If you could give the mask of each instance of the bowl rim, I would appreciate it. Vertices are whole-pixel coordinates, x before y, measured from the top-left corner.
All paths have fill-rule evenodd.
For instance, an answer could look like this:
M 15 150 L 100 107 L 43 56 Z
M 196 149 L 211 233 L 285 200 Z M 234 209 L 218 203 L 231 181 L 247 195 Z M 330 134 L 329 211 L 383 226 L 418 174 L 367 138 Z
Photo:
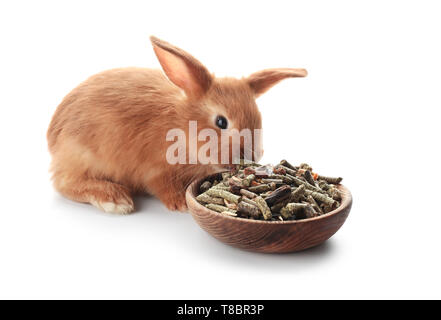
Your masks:
M 218 218 L 230 219 L 233 221 L 241 221 L 245 223 L 263 224 L 278 225 L 289 225 L 293 224 L 306 223 L 323 219 L 326 219 L 336 215 L 352 205 L 352 195 L 348 188 L 341 184 L 337 185 L 337 187 L 342 193 L 342 199 L 341 203 L 339 207 L 327 213 L 317 217 L 310 218 L 299 220 L 278 221 L 274 221 L 256 220 L 229 216 L 212 210 L 207 208 L 201 204 L 196 200 L 196 196 L 192 193 L 192 189 L 196 189 L 195 186 L 200 184 L 204 181 L 210 176 L 193 181 L 187 188 L 186 191 L 186 199 L 187 205 L 191 214 L 193 215 L 193 210 L 189 209 L 191 208 L 188 203 L 188 197 L 190 197 L 197 206 L 213 215 L 220 217 Z

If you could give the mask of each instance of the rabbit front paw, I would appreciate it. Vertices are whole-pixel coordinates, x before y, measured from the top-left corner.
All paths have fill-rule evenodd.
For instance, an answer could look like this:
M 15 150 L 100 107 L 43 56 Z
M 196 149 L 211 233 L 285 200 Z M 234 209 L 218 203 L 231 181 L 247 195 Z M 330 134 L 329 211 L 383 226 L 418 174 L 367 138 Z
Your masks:
M 168 209 L 172 211 L 176 211 L 185 212 L 188 210 L 185 198 L 185 196 L 181 196 L 183 197 L 168 199 L 164 201 L 163 199 L 162 201 L 167 208 Z

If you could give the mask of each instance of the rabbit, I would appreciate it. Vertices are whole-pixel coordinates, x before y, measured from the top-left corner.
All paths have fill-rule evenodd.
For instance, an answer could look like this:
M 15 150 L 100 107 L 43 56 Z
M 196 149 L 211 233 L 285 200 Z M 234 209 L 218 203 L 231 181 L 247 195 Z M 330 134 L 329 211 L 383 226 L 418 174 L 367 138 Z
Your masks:
M 188 121 L 197 120 L 198 130 L 210 128 L 220 133 L 224 127 L 237 128 L 261 129 L 261 115 L 254 100 L 282 79 L 294 77 L 303 77 L 307 75 L 306 69 L 283 68 L 262 70 L 242 79 L 228 78 L 216 78 L 195 58 L 183 50 L 153 36 L 149 38 L 162 70 L 132 67 L 108 70 L 92 76 L 70 92 L 56 109 L 47 132 L 48 147 L 52 157 L 51 168 L 53 184 L 56 190 L 69 199 L 80 202 L 89 203 L 106 212 L 126 214 L 134 211 L 133 194 L 144 193 L 155 195 L 169 210 L 186 211 L 185 191 L 187 186 L 194 180 L 231 168 L 231 164 L 170 164 L 164 156 L 170 143 L 164 140 L 169 129 L 179 128 L 188 133 Z M 259 152 L 253 149 L 253 160 L 259 161 L 264 149 Z

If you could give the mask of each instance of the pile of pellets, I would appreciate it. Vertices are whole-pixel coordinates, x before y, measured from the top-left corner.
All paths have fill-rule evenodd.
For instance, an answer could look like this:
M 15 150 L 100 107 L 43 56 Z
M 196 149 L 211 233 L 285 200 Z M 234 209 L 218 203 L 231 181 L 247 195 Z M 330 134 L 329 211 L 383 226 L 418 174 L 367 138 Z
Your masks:
M 342 178 L 322 176 L 314 172 L 308 164 L 303 163 L 296 167 L 283 159 L 278 165 L 262 165 L 253 163 L 237 165 L 234 170 L 217 175 L 201 183 L 199 193 L 196 200 L 207 208 L 226 215 L 241 218 L 271 221 L 283 221 L 307 219 L 320 216 L 334 210 L 340 206 L 342 195 L 337 186 L 341 183 Z

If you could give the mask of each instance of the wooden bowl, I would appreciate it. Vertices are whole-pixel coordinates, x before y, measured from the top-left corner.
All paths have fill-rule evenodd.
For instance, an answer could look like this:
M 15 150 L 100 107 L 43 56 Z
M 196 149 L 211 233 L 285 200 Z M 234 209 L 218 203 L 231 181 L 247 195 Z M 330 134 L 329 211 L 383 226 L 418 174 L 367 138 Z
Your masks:
M 319 245 L 328 239 L 338 231 L 345 221 L 350 211 L 352 203 L 352 197 L 350 191 L 340 184 L 339 188 L 343 194 L 341 205 L 336 209 L 328 213 L 318 217 L 303 220 L 285 221 L 268 221 L 254 220 L 232 217 L 210 210 L 198 203 L 195 198 L 199 193 L 199 185 L 207 179 L 202 179 L 192 183 L 186 191 L 186 200 L 188 208 L 193 217 L 200 226 L 206 231 L 219 240 L 235 247 L 251 251 L 267 253 L 285 253 L 299 251 Z

